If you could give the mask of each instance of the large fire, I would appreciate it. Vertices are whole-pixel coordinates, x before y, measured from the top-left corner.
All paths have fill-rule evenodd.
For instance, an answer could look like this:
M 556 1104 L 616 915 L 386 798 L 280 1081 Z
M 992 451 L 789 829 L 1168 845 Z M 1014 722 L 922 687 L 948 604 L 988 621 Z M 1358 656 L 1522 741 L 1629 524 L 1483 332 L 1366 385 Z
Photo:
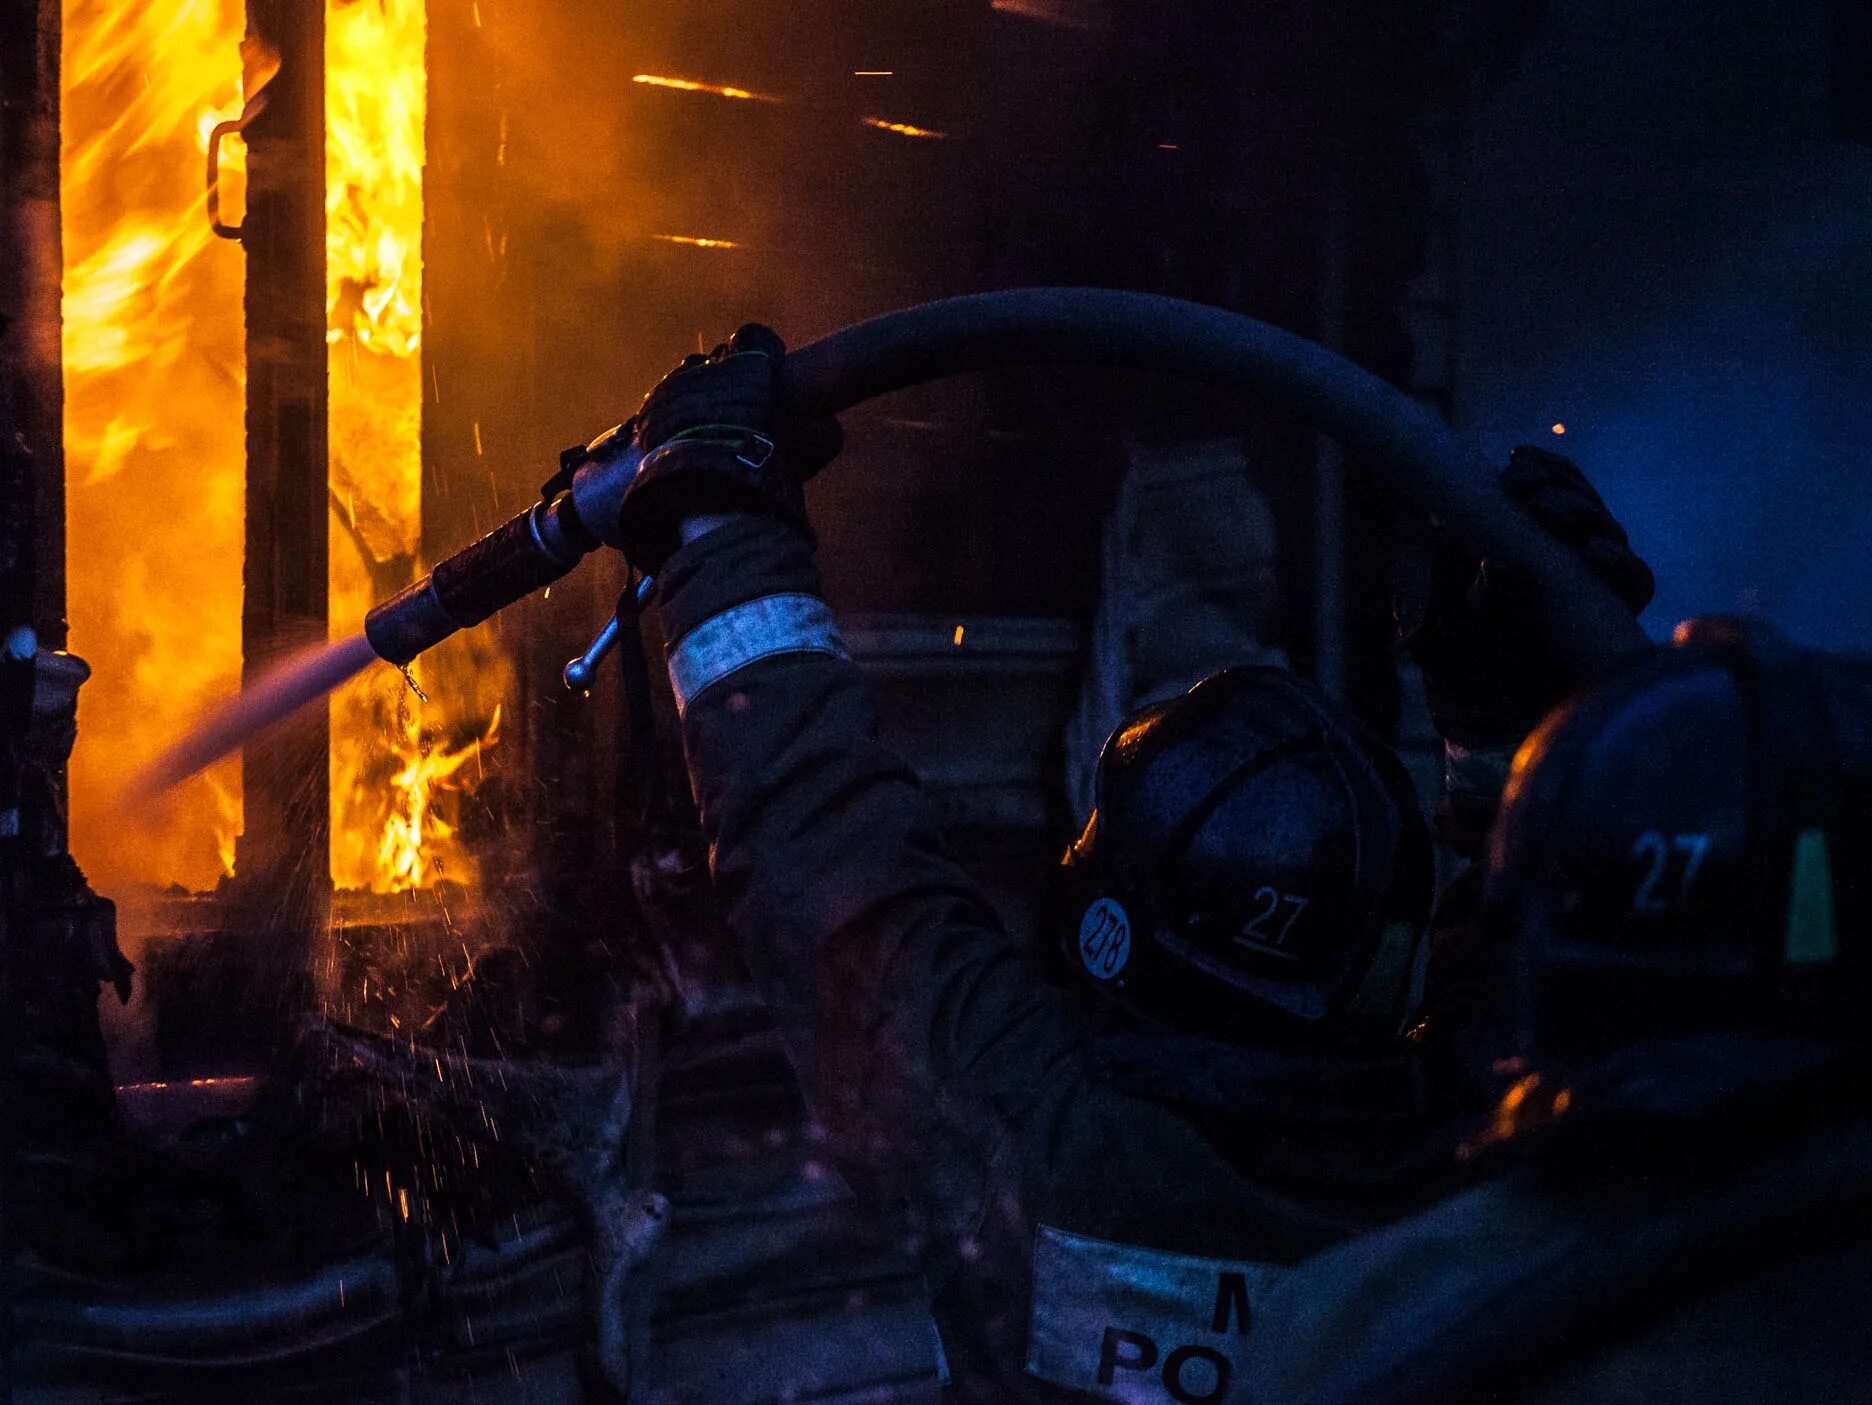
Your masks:
M 239 821 L 239 762 L 233 759 L 178 788 L 145 823 L 124 826 L 116 812 L 120 783 L 184 729 L 199 708 L 239 686 L 244 487 L 242 261 L 238 248 L 212 237 L 202 207 L 202 166 L 208 128 L 242 110 L 242 0 L 177 0 L 153 6 L 107 0 L 65 0 L 62 84 L 65 420 L 71 643 L 96 669 L 82 696 L 82 743 L 71 760 L 72 849 L 106 892 L 136 881 L 208 888 L 227 870 Z M 224 169 L 237 170 L 242 147 L 237 140 L 224 145 Z M 228 191 L 231 218 L 239 219 L 239 192 Z
M 422 0 L 331 0 L 327 10 L 326 74 L 327 316 L 331 510 L 330 614 L 334 635 L 354 632 L 371 606 L 413 579 L 421 567 L 422 259 L 426 17 Z M 480 752 L 495 740 L 497 721 L 460 701 L 458 673 L 443 665 L 427 694 L 385 669 L 367 673 L 335 694 L 332 704 L 332 875 L 336 886 L 387 892 L 474 876 L 448 812 L 453 797 L 478 775 Z
M 66 0 L 63 80 L 66 418 L 72 645 L 94 663 L 72 773 L 74 850 L 102 888 L 143 881 L 205 889 L 230 869 L 240 818 L 238 762 L 229 761 L 173 792 L 162 812 L 127 832 L 113 812 L 120 784 L 239 679 L 244 451 L 240 250 L 213 238 L 202 207 L 201 169 L 209 128 L 241 111 L 242 0 L 179 0 L 143 7 L 112 0 Z M 421 565 L 421 270 L 425 14 L 422 0 L 327 0 L 326 174 L 330 493 L 330 629 L 350 634 L 371 605 L 413 578 Z M 496 737 L 503 667 L 459 649 L 439 671 L 433 704 L 390 670 L 374 670 L 332 699 L 332 876 L 336 886 L 391 891 L 474 876 L 449 811 Z M 223 144 L 224 218 L 238 222 L 239 141 Z

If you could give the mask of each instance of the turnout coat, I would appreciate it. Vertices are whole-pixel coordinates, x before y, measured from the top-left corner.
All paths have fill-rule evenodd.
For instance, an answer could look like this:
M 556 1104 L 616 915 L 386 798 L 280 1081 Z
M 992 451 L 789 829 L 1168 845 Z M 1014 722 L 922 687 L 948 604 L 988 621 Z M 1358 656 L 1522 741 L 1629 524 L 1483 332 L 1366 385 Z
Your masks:
M 715 885 L 841 1169 L 859 1192 L 892 1207 L 918 1233 L 954 1398 L 969 1401 L 1108 1399 L 1175 1402 L 1246 1401 L 1252 1355 L 1281 1329 L 1263 1302 L 1282 1272 L 1324 1249 L 1426 1204 L 1447 1186 L 1448 1148 L 1431 1129 L 1422 1063 L 1408 1046 L 1359 1060 L 1256 1051 L 1115 1020 L 1052 978 L 1047 960 L 1011 936 L 975 884 L 942 852 L 915 774 L 876 739 L 871 697 L 821 597 L 809 539 L 775 519 L 737 518 L 682 547 L 659 575 L 658 604 L 692 787 L 709 845 Z

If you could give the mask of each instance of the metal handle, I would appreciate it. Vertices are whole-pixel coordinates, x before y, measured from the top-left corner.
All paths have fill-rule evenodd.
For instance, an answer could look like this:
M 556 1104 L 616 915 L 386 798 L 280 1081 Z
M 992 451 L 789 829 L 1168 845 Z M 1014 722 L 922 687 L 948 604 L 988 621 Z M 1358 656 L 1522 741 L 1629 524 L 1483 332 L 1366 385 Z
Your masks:
M 211 229 L 216 236 L 240 242 L 244 225 L 227 225 L 220 220 L 219 161 L 220 144 L 224 137 L 243 133 L 246 126 L 264 110 L 267 101 L 264 91 L 247 102 L 238 118 L 220 122 L 210 130 L 206 152 L 206 210 Z
M 618 617 L 614 614 L 582 655 L 568 662 L 564 667 L 562 678 L 567 689 L 581 693 L 588 693 L 595 679 L 597 667 L 617 644 L 620 627 Z
M 622 615 L 626 609 L 641 610 L 650 597 L 656 584 L 653 577 L 645 576 L 620 600 L 618 609 L 607 622 L 584 653 L 566 664 L 562 673 L 563 682 L 568 689 L 580 693 L 588 693 L 595 679 L 598 666 L 620 641 Z

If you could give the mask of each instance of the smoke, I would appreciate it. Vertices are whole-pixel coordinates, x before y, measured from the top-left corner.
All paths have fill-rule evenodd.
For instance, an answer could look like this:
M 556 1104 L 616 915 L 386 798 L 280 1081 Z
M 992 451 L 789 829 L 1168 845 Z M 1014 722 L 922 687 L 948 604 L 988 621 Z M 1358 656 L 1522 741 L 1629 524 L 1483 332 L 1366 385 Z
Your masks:
M 1600 486 L 1659 575 L 1659 595 L 1645 621 L 1658 636 L 1689 615 L 1735 611 L 1765 617 L 1802 642 L 1848 650 L 1872 650 L 1872 497 L 1866 447 L 1872 368 L 1872 151 L 1830 138 L 1826 102 L 1827 36 L 1818 5 L 1798 4 L 1765 18 L 1736 3 L 1672 3 L 1642 13 L 1597 3 L 1554 15 L 1510 88 L 1480 109 L 1471 171 L 1465 323 L 1467 420 L 1485 444 L 1533 441 L 1573 454 Z

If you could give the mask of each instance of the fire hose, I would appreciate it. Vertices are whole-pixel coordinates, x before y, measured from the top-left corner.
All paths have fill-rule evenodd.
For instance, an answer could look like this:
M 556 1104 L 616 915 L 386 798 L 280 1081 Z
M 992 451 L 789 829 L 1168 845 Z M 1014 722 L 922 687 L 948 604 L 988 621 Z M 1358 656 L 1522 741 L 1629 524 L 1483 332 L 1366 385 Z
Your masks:
M 1420 405 L 1383 380 L 1317 344 L 1244 315 L 1157 295 L 1084 288 L 1036 288 L 957 297 L 898 311 L 844 329 L 787 354 L 781 373 L 791 410 L 803 419 L 838 413 L 875 396 L 963 372 L 1052 364 L 1147 369 L 1249 393 L 1300 414 L 1433 510 L 1457 535 L 1535 583 L 1552 643 L 1581 676 L 1594 677 L 1650 644 L 1624 605 L 1571 554 L 1507 502 L 1491 462 Z M 598 547 L 614 543 L 620 501 L 642 455 L 616 430 L 569 454 L 543 500 L 434 568 L 430 574 L 369 612 L 365 634 L 377 656 L 398 665 L 564 575 Z
M 955 374 L 1016 366 L 1091 365 L 1169 373 L 1248 394 L 1302 415 L 1440 517 L 1458 536 L 1533 582 L 1551 642 L 1581 676 L 1594 676 L 1651 646 L 1625 606 L 1570 553 L 1505 499 L 1492 461 L 1392 385 L 1312 342 L 1242 315 L 1160 296 L 1095 289 L 1022 289 L 947 299 L 859 323 L 789 353 L 781 369 L 789 409 L 803 419 L 839 413 L 875 396 Z M 592 551 L 615 543 L 619 507 L 642 455 L 625 432 L 613 430 L 566 456 L 541 500 L 370 612 L 364 629 L 370 652 L 398 666 L 565 575 Z M 326 1343 L 377 1326 L 390 1282 L 383 1267 L 358 1268 L 358 1283 L 376 1291 L 364 1313 L 332 1320 L 322 1279 L 307 1289 L 179 1305 L 152 1313 L 132 1308 L 69 1310 L 59 1319 L 82 1345 L 165 1352 L 231 1333 L 256 1316 L 288 1339 L 302 1331 Z M 308 664 L 234 721 L 208 726 L 167 764 L 170 777 L 185 774 L 250 736 L 256 726 L 322 694 L 369 660 L 360 641 L 346 641 Z M 611 628 L 580 664 L 588 671 Z

